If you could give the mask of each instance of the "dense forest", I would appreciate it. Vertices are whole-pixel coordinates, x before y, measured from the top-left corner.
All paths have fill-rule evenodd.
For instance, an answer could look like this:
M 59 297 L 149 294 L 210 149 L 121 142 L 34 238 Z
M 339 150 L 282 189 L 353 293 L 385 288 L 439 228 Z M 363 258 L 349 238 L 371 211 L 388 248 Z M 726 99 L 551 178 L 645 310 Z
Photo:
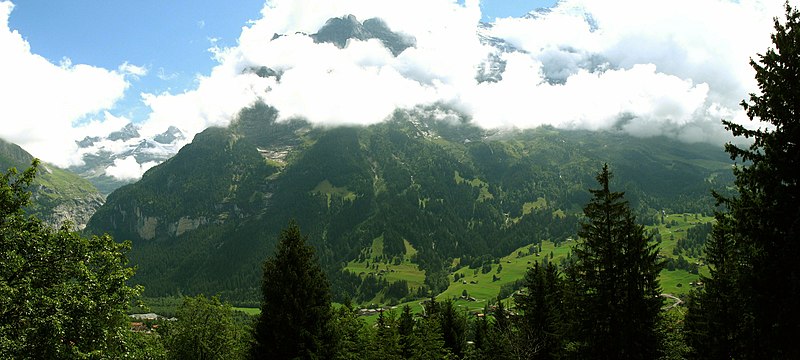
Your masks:
M 148 171 L 140 181 L 115 191 L 89 222 L 88 231 L 134 242 L 130 260 L 139 268 L 133 281 L 145 285 L 146 296 L 217 294 L 237 304 L 258 304 L 259 263 L 274 249 L 280 229 L 292 218 L 307 232 L 331 281 L 335 299 L 372 297 L 374 282 L 344 269 L 346 263 L 365 258 L 373 243 L 381 240 L 383 263 L 407 257 L 425 273 L 424 293 L 444 291 L 454 258 L 465 262 L 482 257 L 500 258 L 523 246 L 549 241 L 561 243 L 576 235 L 580 214 L 599 164 L 609 163 L 620 180 L 620 186 L 642 223 L 653 225 L 663 212 L 713 214 L 714 201 L 709 190 L 732 185 L 731 162 L 722 150 L 707 144 L 685 144 L 666 138 L 641 139 L 614 132 L 565 131 L 547 127 L 524 131 L 497 132 L 481 129 L 443 109 L 398 110 L 387 122 L 366 127 L 313 128 L 301 121 L 276 122 L 277 111 L 261 103 L 243 110 L 231 128 L 211 128 L 198 135 L 172 159 Z
M 800 334 L 800 277 L 798 273 L 800 200 L 797 166 L 800 123 L 800 12 L 786 4 L 786 22 L 776 19 L 771 48 L 751 61 L 760 90 L 741 103 L 750 118 L 770 125 L 754 128 L 723 120 L 730 133 L 751 140 L 746 146 L 727 144 L 725 150 L 735 162 L 733 189 L 719 189 L 711 194 L 717 203 L 713 225 L 695 227 L 677 247 L 686 252 L 702 252 L 709 271 L 683 304 L 666 305 L 657 276 L 668 264 L 658 253 L 658 236 L 643 225 L 655 221 L 663 198 L 627 188 L 629 172 L 604 161 L 592 164 L 595 179 L 580 179 L 581 190 L 558 183 L 533 188 L 520 199 L 498 186 L 515 180 L 493 178 L 510 172 L 474 172 L 486 164 L 469 167 L 435 151 L 413 163 L 408 154 L 380 170 L 381 185 L 388 190 L 375 191 L 374 174 L 356 169 L 371 169 L 370 157 L 341 157 L 331 148 L 373 146 L 373 155 L 394 144 L 358 138 L 366 134 L 347 127 L 317 137 L 309 151 L 323 152 L 302 166 L 285 167 L 286 158 L 248 163 L 233 162 L 226 181 L 196 172 L 179 155 L 168 162 L 185 167 L 187 192 L 198 191 L 198 197 L 181 200 L 203 212 L 206 201 L 227 206 L 223 214 L 234 219 L 286 195 L 247 181 L 253 174 L 277 180 L 276 186 L 296 186 L 327 208 L 342 206 L 341 212 L 301 212 L 310 202 L 296 200 L 297 213 L 316 217 L 339 216 L 343 222 L 364 197 L 371 206 L 382 206 L 381 195 L 393 206 L 369 213 L 370 219 L 351 224 L 369 240 L 381 237 L 374 233 L 381 226 L 398 231 L 381 233 L 392 256 L 414 248 L 416 262 L 425 268 L 426 298 L 419 300 L 420 312 L 411 308 L 379 309 L 374 324 L 366 321 L 346 298 L 336 305 L 338 273 L 329 271 L 342 260 L 333 249 L 344 246 L 344 253 L 366 262 L 365 243 L 346 247 L 346 230 L 300 217 L 261 218 L 261 224 L 278 225 L 273 250 L 250 249 L 258 262 L 260 314 L 250 317 L 239 313 L 218 297 L 184 296 L 174 318 L 133 324 L 127 314 L 144 289 L 131 283 L 136 270 L 127 262 L 137 243 L 114 241 L 111 236 L 84 236 L 68 226 L 53 229 L 26 211 L 31 203 L 30 189 L 41 165 L 34 159 L 26 172 L 11 169 L 0 176 L 0 355 L 5 358 L 34 359 L 239 359 L 655 359 L 800 359 L 796 340 Z M 417 210 L 437 206 L 438 199 L 453 201 L 468 192 L 472 210 L 452 208 L 449 213 L 486 211 L 505 222 L 536 207 L 529 195 L 558 200 L 545 214 L 572 224 L 557 234 L 549 227 L 547 237 L 575 241 L 568 256 L 562 262 L 535 261 L 511 296 L 486 303 L 481 312 L 459 310 L 450 297 L 439 297 L 431 274 L 442 275 L 444 263 L 457 255 L 469 255 L 493 276 L 503 275 L 500 263 L 477 260 L 493 244 L 508 252 L 516 245 L 533 243 L 533 253 L 542 242 L 519 242 L 507 233 L 531 231 L 529 239 L 537 237 L 535 225 L 497 232 L 479 223 L 463 224 L 420 211 L 402 212 L 415 215 L 412 222 L 435 233 L 429 240 L 408 238 L 407 228 L 393 228 L 385 216 L 412 202 Z M 170 194 L 131 186 L 116 197 L 140 195 L 137 209 L 159 208 Z M 440 169 L 462 187 L 436 187 L 436 180 L 406 176 L 411 165 Z M 230 228 L 245 234 L 260 234 L 273 228 L 257 229 L 257 222 L 221 221 L 218 227 L 209 227 L 208 240 Z M 200 135 L 222 143 L 229 152 L 256 158 L 221 128 Z M 459 242 L 424 242 L 454 236 L 448 232 L 468 224 L 458 236 L 475 237 L 474 250 L 459 250 Z M 509 143 L 484 142 L 456 150 L 478 153 L 504 147 L 503 155 L 517 150 Z M 314 171 L 334 165 L 354 168 L 346 179 L 314 177 Z M 127 229 L 129 235 L 162 245 L 167 239 L 154 237 L 156 225 Z M 519 214 L 477 204 L 499 198 L 515 205 Z M 256 198 L 227 198 L 231 186 L 257 188 L 240 194 L 272 194 Z M 302 171 L 304 183 L 282 184 L 283 172 Z M 153 169 L 141 182 L 155 181 L 164 167 Z M 237 254 L 220 243 L 212 243 L 225 257 Z M 580 204 L 570 219 L 567 198 Z M 96 221 L 125 220 L 105 212 Z M 181 152 L 204 151 L 198 141 Z M 536 167 L 535 163 L 509 161 L 518 167 Z M 423 153 L 428 143 L 410 143 Z M 402 181 L 405 185 L 395 191 L 388 191 Z M 397 141 L 410 142 L 401 132 Z

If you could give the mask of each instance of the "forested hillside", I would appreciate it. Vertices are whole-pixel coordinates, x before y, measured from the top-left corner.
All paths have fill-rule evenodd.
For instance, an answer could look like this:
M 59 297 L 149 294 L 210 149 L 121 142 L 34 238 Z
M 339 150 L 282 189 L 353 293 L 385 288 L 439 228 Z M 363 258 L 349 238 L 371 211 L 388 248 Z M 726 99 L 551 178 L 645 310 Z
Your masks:
M 104 202 L 104 198 L 92 184 L 73 173 L 49 164 L 42 164 L 39 169 L 39 174 L 35 180 L 32 190 L 32 201 L 28 208 L 28 212 L 37 216 L 47 224 L 53 227 L 58 227 L 67 221 L 79 228 L 83 228 L 93 214 Z M 9 143 L 0 139 L 0 171 L 5 171 L 12 167 L 22 171 L 30 166 L 34 158 L 31 154 L 15 144 Z
M 213 128 L 201 133 L 173 158 L 147 172 L 140 182 L 116 190 L 90 221 L 89 230 L 95 233 L 107 232 L 119 240 L 130 239 L 134 244 L 130 259 L 139 267 L 135 280 L 146 285 L 146 292 L 153 296 L 220 292 L 232 299 L 245 300 L 256 298 L 260 262 L 274 246 L 278 230 L 293 218 L 306 231 L 332 281 L 335 295 L 352 294 L 362 279 L 339 271 L 345 263 L 356 258 L 378 238 L 383 238 L 383 254 L 388 260 L 405 255 L 407 242 L 416 252 L 411 260 L 426 272 L 425 286 L 439 292 L 448 286 L 447 274 L 452 258 L 505 255 L 522 246 L 544 240 L 559 242 L 575 236 L 582 206 L 589 200 L 587 190 L 602 163 L 608 163 L 618 175 L 619 183 L 642 223 L 652 223 L 664 213 L 712 213 L 711 188 L 723 189 L 731 183 L 730 161 L 720 148 L 702 144 L 687 144 L 664 138 L 637 138 L 614 132 L 568 131 L 545 127 L 532 130 L 487 131 L 476 127 L 452 110 L 439 107 L 399 110 L 386 122 L 366 127 L 318 128 L 299 120 L 276 123 L 277 111 L 260 103 L 243 110 L 230 128 Z

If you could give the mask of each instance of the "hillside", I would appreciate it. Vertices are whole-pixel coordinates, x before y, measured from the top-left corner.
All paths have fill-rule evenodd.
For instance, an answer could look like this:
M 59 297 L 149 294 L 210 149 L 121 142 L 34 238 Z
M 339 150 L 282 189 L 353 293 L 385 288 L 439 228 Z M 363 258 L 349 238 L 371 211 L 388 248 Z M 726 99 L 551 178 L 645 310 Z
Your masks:
M 273 248 L 279 230 L 293 217 L 309 236 L 333 282 L 337 296 L 356 294 L 363 280 L 355 274 L 338 271 L 382 239 L 381 257 L 413 263 L 425 272 L 424 286 L 437 291 L 445 289 L 452 280 L 447 277 L 452 259 L 486 256 L 502 257 L 524 245 L 546 240 L 558 243 L 574 236 L 581 209 L 589 197 L 587 189 L 595 185 L 594 175 L 606 161 L 616 175 L 613 185 L 622 190 L 645 224 L 654 224 L 662 213 L 711 213 L 710 188 L 725 188 L 730 182 L 730 163 L 722 149 L 705 144 L 686 144 L 663 138 L 640 139 L 613 132 L 568 131 L 545 128 L 522 131 L 487 131 L 470 125 L 467 119 L 448 109 L 435 107 L 399 110 L 386 122 L 366 127 L 315 128 L 302 121 L 276 122 L 276 110 L 260 104 L 244 110 L 229 128 L 211 128 L 200 134 L 174 157 L 147 172 L 139 182 L 117 189 L 89 222 L 89 230 L 96 233 L 107 232 L 119 240 L 130 239 L 135 244 L 130 258 L 138 267 L 136 281 L 145 285 L 148 296 L 221 292 L 232 299 L 253 300 L 260 280 L 260 264 Z
M 39 173 L 34 182 L 35 186 L 32 190 L 32 203 L 28 212 L 37 216 L 47 224 L 56 227 L 61 226 L 64 222 L 69 221 L 79 229 L 83 229 L 97 208 L 103 204 L 105 199 L 92 184 L 73 173 L 49 164 L 41 163 Z M 30 167 L 33 156 L 17 145 L 0 140 L 0 169 L 4 171 L 13 167 L 20 171 Z

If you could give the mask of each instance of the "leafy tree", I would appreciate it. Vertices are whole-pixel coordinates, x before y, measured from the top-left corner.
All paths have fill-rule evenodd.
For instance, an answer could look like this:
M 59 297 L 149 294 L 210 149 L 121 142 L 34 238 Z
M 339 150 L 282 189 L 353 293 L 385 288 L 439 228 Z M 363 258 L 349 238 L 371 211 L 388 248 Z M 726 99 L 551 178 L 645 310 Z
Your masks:
M 245 357 L 246 351 L 246 346 L 244 329 L 234 321 L 233 311 L 230 305 L 221 303 L 217 297 L 207 298 L 202 295 L 195 297 L 185 297 L 176 314 L 178 320 L 166 326 L 163 336 L 169 358 L 176 359 L 241 359 Z
M 126 252 L 131 248 L 129 243 L 117 244 L 108 236 L 85 238 L 69 230 L 69 225 L 53 230 L 34 217 L 26 215 L 23 210 L 29 203 L 30 194 L 27 190 L 35 177 L 39 162 L 34 160 L 31 167 L 21 174 L 12 168 L 0 177 L 0 357 L 23 359 L 84 358 L 113 358 L 122 356 L 126 351 L 125 343 L 129 322 L 125 312 L 131 301 L 138 296 L 140 289 L 128 286 L 127 282 L 135 271 L 127 266 Z
M 774 21 L 775 32 L 771 37 L 773 47 L 749 62 L 755 70 L 760 93 L 751 93 L 748 100 L 741 103 L 749 118 L 767 125 L 754 130 L 730 121 L 722 121 L 733 136 L 742 136 L 753 141 L 745 148 L 729 143 L 724 148 L 733 160 L 741 160 L 743 164 L 734 168 L 736 195 L 727 197 L 716 194 L 717 199 L 726 209 L 726 213 L 718 216 L 717 234 L 713 240 L 722 252 L 708 262 L 713 269 L 710 286 L 698 297 L 698 324 L 707 323 L 707 331 L 723 330 L 723 334 L 706 333 L 708 337 L 717 338 L 713 344 L 721 351 L 729 339 L 740 340 L 738 356 L 742 358 L 800 358 L 800 349 L 795 342 L 800 336 L 800 308 L 796 305 L 800 294 L 800 267 L 797 262 L 800 252 L 800 221 L 800 183 L 797 169 L 800 165 L 798 142 L 800 138 L 800 13 L 786 2 L 785 8 L 786 21 L 782 24 L 777 17 Z M 742 292 L 738 298 L 742 307 L 738 317 L 732 317 L 720 307 L 731 294 L 724 294 L 730 287 Z M 726 323 L 733 319 L 737 319 L 742 336 L 737 336 Z
M 658 325 L 658 330 L 661 334 L 661 338 L 662 342 L 660 347 L 661 353 L 658 359 L 663 360 L 681 360 L 686 359 L 690 349 L 689 345 L 687 344 L 684 317 L 678 308 L 671 310 L 662 312 Z
M 336 348 L 334 330 L 332 326 L 332 315 L 329 284 L 316 259 L 313 248 L 308 245 L 297 224 L 292 220 L 281 233 L 274 256 L 267 259 L 263 268 L 261 313 L 255 327 L 255 336 L 252 352 L 252 358 L 283 359 L 331 359 Z
M 610 191 L 609 183 L 612 176 L 606 164 L 596 178 L 601 189 L 589 190 L 593 196 L 584 209 L 585 219 L 578 234 L 580 239 L 574 248 L 575 261 L 569 274 L 574 284 L 579 329 L 576 335 L 585 357 L 600 359 L 632 359 L 655 358 L 660 341 L 656 327 L 662 301 L 657 277 L 663 265 L 657 260 L 657 248 L 645 234 L 643 226 L 637 224 L 627 202 L 623 200 L 624 193 Z

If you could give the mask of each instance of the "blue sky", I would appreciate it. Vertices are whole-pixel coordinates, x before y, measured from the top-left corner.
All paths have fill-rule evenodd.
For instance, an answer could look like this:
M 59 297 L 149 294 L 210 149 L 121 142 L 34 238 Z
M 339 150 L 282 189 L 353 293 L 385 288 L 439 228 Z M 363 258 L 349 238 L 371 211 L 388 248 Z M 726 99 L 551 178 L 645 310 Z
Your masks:
M 223 47 L 235 46 L 242 29 L 250 21 L 259 18 L 265 0 L 237 0 L 234 7 L 230 2 L 215 0 L 145 0 L 131 1 L 109 0 L 74 0 L 70 1 L 27 0 L 16 2 L 9 26 L 23 34 L 30 44 L 32 52 L 43 56 L 55 63 L 66 57 L 76 64 L 88 64 L 113 70 L 124 62 L 147 68 L 149 75 L 132 81 L 132 88 L 127 91 L 133 94 L 140 93 L 180 92 L 194 87 L 196 74 L 208 74 L 217 63 L 208 49 L 214 46 Z M 519 17 L 537 8 L 553 6 L 556 0 L 484 0 L 480 4 L 484 22 L 500 17 Z M 118 106 L 127 115 L 140 120 L 148 111 L 136 96 L 127 96 Z
M 0 0 L 0 138 L 19 144 L 43 160 L 64 166 L 80 164 L 87 151 L 121 151 L 137 144 L 134 138 L 130 144 L 107 143 L 93 150 L 77 149 L 75 142 L 87 136 L 103 136 L 131 122 L 140 124 L 142 136 L 153 136 L 175 125 L 190 138 L 210 126 L 227 126 L 243 108 L 258 100 L 278 108 L 281 118 L 302 117 L 317 125 L 366 125 L 382 121 L 396 109 L 440 104 L 469 117 L 478 126 L 528 128 L 549 124 L 558 128 L 598 130 L 617 128 L 637 136 L 667 136 L 686 141 L 720 143 L 729 139 L 719 120 L 748 121 L 738 103 L 756 88 L 748 59 L 767 49 L 774 17 L 783 15 L 782 0 L 613 0 L 528 0 L 328 0 L 240 0 L 235 3 L 203 0 Z M 415 37 L 417 45 L 394 57 L 380 43 L 356 41 L 341 50 L 326 44 L 314 44 L 304 33 L 315 33 L 328 18 L 354 13 L 360 19 L 382 17 L 393 30 Z M 501 80 L 483 83 L 476 80 L 477 71 L 498 65 L 492 61 L 504 63 Z M 243 70 L 264 65 L 282 71 L 282 79 L 260 78 Z M 148 167 L 128 158 L 126 176 L 133 179 Z M 505 43 L 504 51 L 480 42 L 485 35 Z M 550 7 L 552 11 L 542 16 L 522 18 L 531 10 Z M 492 23 L 491 29 L 479 29 L 478 20 Z M 274 33 L 290 35 L 272 41 Z

